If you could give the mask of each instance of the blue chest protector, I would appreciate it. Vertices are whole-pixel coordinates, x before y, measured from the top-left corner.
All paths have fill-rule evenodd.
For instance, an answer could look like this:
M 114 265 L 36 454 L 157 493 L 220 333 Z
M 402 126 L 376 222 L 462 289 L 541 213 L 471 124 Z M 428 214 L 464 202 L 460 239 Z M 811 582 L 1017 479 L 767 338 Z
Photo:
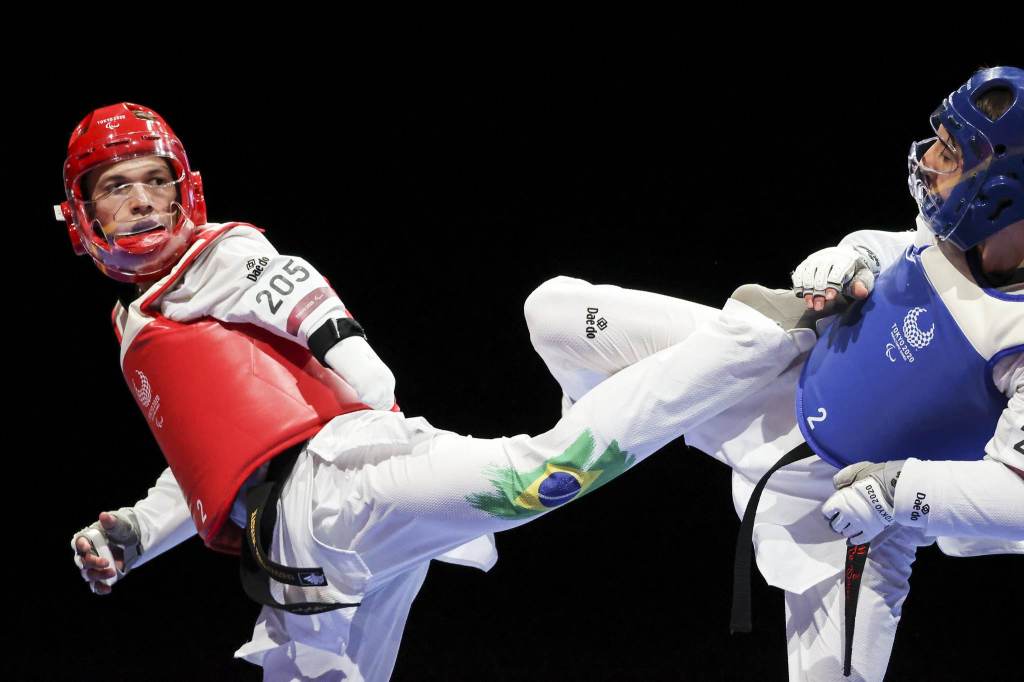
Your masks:
M 1024 326 L 1017 318 L 1024 310 L 1024 297 L 985 290 L 966 280 L 941 288 L 947 296 L 982 294 L 969 305 L 984 305 L 989 296 L 1002 300 L 998 323 L 990 317 L 959 321 L 931 280 L 921 256 L 931 248 L 930 263 L 941 262 L 951 267 L 936 247 L 909 247 L 900 260 L 881 274 L 869 299 L 854 305 L 828 329 L 811 352 L 801 376 L 796 396 L 797 420 L 806 441 L 822 459 L 840 468 L 859 461 L 881 462 L 912 457 L 930 460 L 980 460 L 1008 399 L 992 383 L 992 367 L 1001 357 L 1024 350 L 1016 330 Z M 970 323 L 984 334 L 997 327 L 1012 330 L 1001 334 L 1008 346 L 980 354 L 961 325 Z

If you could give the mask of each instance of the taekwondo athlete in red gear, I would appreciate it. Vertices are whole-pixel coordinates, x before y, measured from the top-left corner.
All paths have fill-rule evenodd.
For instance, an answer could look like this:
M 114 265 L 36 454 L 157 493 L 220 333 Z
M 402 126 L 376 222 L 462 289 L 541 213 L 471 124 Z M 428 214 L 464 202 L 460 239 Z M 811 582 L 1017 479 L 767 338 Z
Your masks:
M 118 302 L 113 314 L 114 329 L 121 344 L 121 367 L 185 496 L 203 540 L 213 548 L 238 554 L 241 530 L 226 523 L 236 490 L 263 464 L 293 443 L 308 439 L 333 416 L 367 407 L 353 389 L 313 360 L 309 354 L 295 356 L 299 346 L 325 319 L 349 317 L 338 298 L 319 274 L 299 258 L 275 261 L 253 227 L 240 224 L 207 225 L 199 174 L 192 172 L 180 141 L 154 111 L 133 105 L 116 105 L 86 118 L 74 132 L 64 173 L 72 199 L 62 207 L 76 251 L 89 253 L 103 273 L 120 281 L 151 284 L 142 298 L 126 308 Z M 254 242 L 246 279 L 256 283 L 262 274 L 275 296 L 287 287 L 291 306 L 273 300 L 271 294 L 207 276 L 202 292 L 176 284 L 199 258 L 208 266 L 246 241 Z M 222 322 L 253 323 L 287 340 L 257 330 L 226 326 Z M 177 322 L 195 317 L 199 309 L 217 317 L 188 324 Z M 394 384 L 380 361 L 381 387 Z M 246 299 L 246 293 L 269 302 L 264 307 Z M 207 253 L 219 240 L 232 245 Z M 163 311 L 153 303 L 164 297 Z
M 675 438 L 767 384 L 810 346 L 751 310 L 721 313 L 683 341 L 617 374 L 574 405 L 550 431 L 533 437 L 476 439 L 437 429 L 421 418 L 408 418 L 394 407 L 394 377 L 358 332 L 340 299 L 311 264 L 298 257 L 280 255 L 257 228 L 243 223 L 206 224 L 201 186 L 173 132 L 154 111 L 125 102 L 89 114 L 74 132 L 65 169 L 66 201 L 61 210 L 77 252 L 88 253 L 107 276 L 139 285 L 136 300 L 115 306 L 113 317 L 125 378 L 169 465 L 144 500 L 108 514 L 73 538 L 77 564 L 95 592 L 108 592 L 116 579 L 197 532 L 214 549 L 237 553 L 240 530 L 248 525 L 244 492 L 258 488 L 282 451 L 301 447 L 281 490 L 269 559 L 288 567 L 321 566 L 324 583 L 311 587 L 271 582 L 272 598 L 286 604 L 360 604 L 308 615 L 264 605 L 251 638 L 235 655 L 264 667 L 265 679 L 388 679 L 393 668 L 408 611 L 433 558 L 489 570 L 497 558 L 491 533 L 515 527 L 596 489 Z M 728 361 L 738 376 L 728 387 L 702 393 Z M 206 373 L 204 391 L 195 391 L 178 373 Z M 708 368 L 690 366 L 694 355 L 712 359 Z
M 933 123 L 938 138 L 916 146 L 910 182 L 920 206 L 917 232 L 858 231 L 844 238 L 839 246 L 811 255 L 793 274 L 794 292 L 819 312 L 828 313 L 839 291 L 864 301 L 844 313 L 817 321 L 822 334 L 812 352 L 781 372 L 767 386 L 684 434 L 688 443 L 732 467 L 734 507 L 741 516 L 761 475 L 809 436 L 824 458 L 812 457 L 783 467 L 769 480 L 757 510 L 753 537 L 758 567 L 769 583 L 785 590 L 790 680 L 883 679 L 917 547 L 937 541 L 946 554 L 1024 553 L 1024 285 L 1020 269 L 1024 264 L 1024 72 L 1007 67 L 981 71 L 942 104 Z M 626 367 L 698 333 L 721 311 L 679 299 L 561 277 L 541 285 L 526 302 L 532 342 L 563 389 L 567 408 Z M 859 534 L 854 541 L 871 543 L 859 599 L 850 678 L 843 678 L 843 578 L 846 538 Z M 749 285 L 739 288 L 727 305 L 754 308 L 798 333 L 802 304 L 792 311 L 793 291 L 773 292 Z M 976 102 L 987 94 L 1006 109 L 985 114 Z M 802 377 L 803 422 L 798 423 L 794 402 Z M 720 367 L 721 382 L 731 382 L 736 372 L 726 364 Z M 858 415 L 860 432 L 844 418 L 848 410 Z M 916 372 L 939 359 L 931 378 Z M 600 324 L 570 324 L 586 313 Z M 815 373 L 832 363 L 827 384 Z M 835 423 L 846 425 L 842 434 L 825 434 Z M 929 378 L 956 382 L 940 386 L 927 385 Z M 694 357 L 690 362 L 705 365 L 718 359 Z M 966 150 L 959 159 L 949 150 Z

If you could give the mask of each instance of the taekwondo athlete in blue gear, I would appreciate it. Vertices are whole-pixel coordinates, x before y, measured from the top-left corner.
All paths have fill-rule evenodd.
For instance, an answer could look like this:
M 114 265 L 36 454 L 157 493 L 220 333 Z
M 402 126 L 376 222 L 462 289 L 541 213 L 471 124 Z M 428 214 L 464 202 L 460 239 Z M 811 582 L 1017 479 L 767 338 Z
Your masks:
M 881 278 L 872 299 L 837 322 L 815 350 L 805 367 L 797 400 L 800 425 L 808 441 L 820 456 L 840 466 L 866 460 L 885 464 L 884 476 L 879 466 L 848 467 L 835 477 L 839 491 L 822 509 L 837 531 L 856 542 L 866 542 L 894 521 L 923 528 L 932 505 L 922 503 L 928 496 L 920 482 L 905 479 L 895 495 L 908 456 L 912 472 L 954 466 L 922 463 L 926 461 L 981 460 L 1006 411 L 1004 396 L 992 385 L 993 370 L 1024 352 L 1024 293 L 995 286 L 1020 281 L 1024 257 L 1024 71 L 1011 66 L 981 70 L 943 101 L 930 120 L 936 136 L 911 145 L 908 184 L 920 210 L 920 221 L 940 239 L 938 246 L 911 247 Z M 815 409 L 827 411 L 826 402 L 837 405 L 838 392 L 830 388 L 840 375 L 864 390 L 871 386 L 886 399 L 871 406 L 840 406 L 836 418 L 815 423 L 806 420 Z M 820 350 L 862 335 L 885 343 L 886 358 L 871 353 L 872 343 L 857 343 L 845 351 L 826 353 Z M 1020 474 L 1024 468 L 1024 456 L 1021 460 L 1003 463 Z M 933 326 L 922 331 L 921 316 L 932 315 Z M 886 340 L 882 321 L 895 317 Z M 873 423 L 870 439 L 865 437 L 863 423 Z M 893 430 L 894 418 L 907 424 L 903 430 Z M 1001 99 L 1004 105 L 995 110 L 990 103 Z M 864 504 L 871 491 L 877 496 Z M 935 529 L 943 528 L 941 515 Z
M 841 272 L 837 290 L 865 300 L 821 339 L 815 353 L 862 353 L 904 373 L 910 363 L 879 340 L 847 333 L 843 349 L 834 342 L 860 314 L 884 341 L 895 323 L 917 369 L 925 368 L 924 355 L 930 352 L 966 354 L 970 367 L 947 368 L 971 377 L 974 386 L 949 385 L 920 391 L 909 414 L 939 414 L 947 393 L 965 393 L 952 398 L 976 401 L 975 414 L 987 416 L 987 435 L 975 424 L 958 438 L 971 451 L 959 455 L 976 461 L 918 460 L 925 452 L 894 449 L 884 457 L 899 456 L 895 461 L 861 464 L 841 470 L 815 456 L 782 468 L 767 484 L 753 523 L 758 566 L 768 583 L 785 590 L 787 643 L 790 680 L 842 679 L 845 536 L 837 535 L 822 517 L 823 510 L 858 494 L 862 472 L 870 479 L 901 470 L 895 510 L 900 513 L 900 495 L 910 496 L 905 515 L 874 541 L 864 566 L 850 679 L 879 680 L 884 678 L 917 547 L 937 541 L 944 553 L 964 556 L 997 553 L 1024 553 L 1024 481 L 1013 470 L 1024 470 L 1024 455 L 1014 450 L 1024 423 L 1024 358 L 1013 335 L 1024 326 L 1019 298 L 1024 286 L 1005 274 L 1007 257 L 1013 271 L 1024 258 L 1024 224 L 1018 212 L 1024 192 L 1007 193 L 1012 164 L 1020 168 L 1021 126 L 1002 124 L 1020 119 L 1019 69 L 996 69 L 978 73 L 952 104 L 1000 90 L 1005 112 L 975 126 L 988 140 L 994 156 L 947 167 L 933 159 L 946 144 L 956 145 L 942 127 L 937 131 L 945 140 L 927 156 L 926 181 L 936 213 L 957 187 L 957 170 L 984 191 L 971 192 L 964 206 L 976 199 L 978 211 L 964 211 L 960 222 L 934 231 L 982 240 L 966 255 L 952 241 L 937 239 L 921 214 L 917 232 L 860 231 L 847 236 L 835 250 L 836 264 L 814 253 L 794 274 L 794 288 L 820 310 L 831 271 Z M 526 302 L 531 339 L 572 405 L 597 385 L 630 364 L 686 338 L 721 311 L 679 299 L 562 277 L 545 282 Z M 795 363 L 777 376 L 773 383 L 720 414 L 693 425 L 684 433 L 688 444 L 731 466 L 735 508 L 742 515 L 756 482 L 780 457 L 804 442 L 794 405 L 803 363 Z M 597 307 L 610 324 L 591 339 L 573 325 L 575 311 Z M 844 388 L 883 409 L 888 394 L 876 387 L 854 388 L 845 377 L 836 377 Z M 855 264 L 866 253 L 876 256 L 883 300 L 873 301 L 873 279 L 862 275 L 869 264 Z M 919 491 L 926 491 L 931 511 L 911 523 L 912 502 Z M 901 308 L 900 282 L 912 284 L 918 302 Z M 884 413 L 865 432 L 887 427 L 896 443 L 899 421 L 890 426 Z M 1000 215 L 979 209 L 990 203 L 988 191 L 999 196 Z M 845 460 L 863 462 L 877 453 L 843 451 Z M 850 515 L 876 513 L 869 505 L 850 506 Z M 725 385 L 736 371 L 725 365 L 718 370 Z M 690 362 L 701 367 L 713 359 L 693 356 Z M 777 299 L 793 301 L 793 292 L 783 292 Z M 852 285 L 862 276 L 860 294 Z M 973 504 L 976 513 L 961 513 Z M 803 267 L 816 259 L 821 266 Z

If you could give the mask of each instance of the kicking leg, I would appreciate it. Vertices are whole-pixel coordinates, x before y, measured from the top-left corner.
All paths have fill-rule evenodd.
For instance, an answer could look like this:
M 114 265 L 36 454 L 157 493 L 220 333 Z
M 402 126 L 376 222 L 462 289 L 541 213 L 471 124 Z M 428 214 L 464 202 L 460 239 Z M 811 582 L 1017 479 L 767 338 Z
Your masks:
M 780 327 L 757 313 L 743 316 L 717 311 L 683 340 L 620 370 L 581 397 L 551 430 L 538 436 L 480 440 L 444 433 L 417 447 L 411 455 L 395 457 L 360 469 L 348 475 L 330 477 L 337 489 L 323 499 L 334 499 L 332 514 L 314 515 L 314 533 L 321 531 L 326 542 L 358 552 L 373 573 L 428 559 L 483 534 L 515 527 L 603 485 L 658 449 L 770 383 L 801 351 Z
M 624 368 L 686 339 L 697 328 L 722 314 L 718 309 L 667 296 L 610 285 L 594 285 L 583 280 L 561 276 L 546 281 L 530 294 L 523 306 L 532 344 L 571 402 L 575 402 L 600 382 Z
M 532 344 L 562 389 L 566 398 L 565 407 L 579 399 L 600 382 L 624 368 L 686 339 L 702 326 L 715 323 L 723 313 L 747 319 L 770 319 L 784 329 L 799 329 L 792 334 L 802 350 L 808 350 L 815 341 L 815 333 L 805 328 L 810 324 L 799 299 L 754 285 L 745 285 L 736 290 L 721 310 L 700 304 L 659 294 L 607 285 L 595 285 L 580 279 L 561 276 L 547 281 L 530 294 L 523 307 Z M 702 362 L 700 356 L 693 355 L 690 362 Z

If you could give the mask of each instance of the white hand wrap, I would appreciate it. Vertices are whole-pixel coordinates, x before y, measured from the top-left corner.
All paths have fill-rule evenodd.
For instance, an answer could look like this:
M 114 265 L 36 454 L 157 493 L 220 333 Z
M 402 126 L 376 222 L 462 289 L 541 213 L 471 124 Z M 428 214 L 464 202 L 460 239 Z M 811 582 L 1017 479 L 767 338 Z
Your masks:
M 77 551 L 76 542 L 79 537 L 84 537 L 90 542 L 94 554 L 106 559 L 108 566 L 115 569 L 115 576 L 98 581 L 110 587 L 127 574 L 143 552 L 140 540 L 139 525 L 133 510 L 129 508 L 122 508 L 114 512 L 108 512 L 116 518 L 117 522 L 112 529 L 106 531 L 98 521 L 76 533 L 71 540 L 71 546 L 74 552 L 74 560 L 81 572 L 83 580 L 89 582 L 91 590 L 96 593 L 95 581 L 91 580 L 80 556 Z M 120 548 L 123 553 L 123 567 L 118 568 L 111 547 Z
M 835 246 L 821 250 L 807 257 L 792 274 L 793 292 L 801 297 L 807 294 L 822 296 L 829 287 L 849 296 L 853 283 L 859 281 L 870 291 L 874 287 L 875 276 L 879 273 L 880 263 L 876 255 L 866 247 Z

